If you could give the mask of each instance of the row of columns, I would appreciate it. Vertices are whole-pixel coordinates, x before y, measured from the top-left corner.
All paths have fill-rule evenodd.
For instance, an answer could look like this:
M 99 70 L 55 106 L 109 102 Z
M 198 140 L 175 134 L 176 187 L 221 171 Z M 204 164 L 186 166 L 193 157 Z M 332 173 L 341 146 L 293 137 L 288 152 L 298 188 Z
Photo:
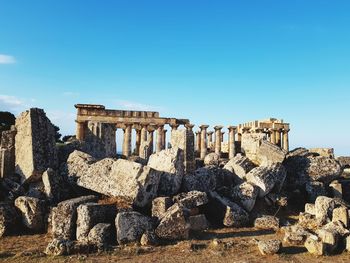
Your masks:
M 201 125 L 200 127 L 200 131 L 196 132 L 196 149 L 199 154 L 201 159 L 204 159 L 207 154 L 208 149 L 208 145 L 211 145 L 213 142 L 213 136 L 214 132 L 213 131 L 207 132 L 207 130 L 209 126 L 207 125 Z M 228 144 L 229 158 L 233 158 L 234 157 L 236 153 L 235 144 L 235 135 L 237 130 L 237 126 L 230 126 L 228 127 L 229 133 L 229 140 Z M 223 141 L 223 136 L 226 132 L 222 132 L 223 126 L 216 126 L 214 127 L 215 133 L 215 153 L 221 156 L 221 144 Z

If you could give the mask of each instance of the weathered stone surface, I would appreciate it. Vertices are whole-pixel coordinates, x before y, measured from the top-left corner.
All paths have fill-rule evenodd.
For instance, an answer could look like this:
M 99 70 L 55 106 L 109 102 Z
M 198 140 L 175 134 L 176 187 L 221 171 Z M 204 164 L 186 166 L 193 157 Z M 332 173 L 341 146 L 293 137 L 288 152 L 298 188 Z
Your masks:
M 113 230 L 111 224 L 101 223 L 99 223 L 94 226 L 89 232 L 88 236 L 88 240 L 89 244 L 95 245 L 98 249 L 99 250 L 104 250 L 108 248 L 112 241 L 112 232 Z
M 166 212 L 173 204 L 173 202 L 171 198 L 169 197 L 157 197 L 159 198 L 155 198 L 152 202 L 152 217 L 155 217 L 159 219 L 163 218 L 166 213 Z
M 184 151 L 184 160 L 185 174 L 193 174 L 196 168 L 194 150 L 194 132 L 188 129 L 179 129 L 177 130 L 172 130 L 171 133 L 171 144 L 172 148 L 178 148 Z
M 322 219 L 317 218 L 313 215 L 306 213 L 301 213 L 300 212 L 298 220 L 299 218 L 298 224 L 304 228 L 311 231 L 315 231 L 320 227 L 321 227 L 324 222 Z
M 142 236 L 140 240 L 140 244 L 143 246 L 154 246 L 158 245 L 159 241 L 154 231 L 146 231 Z
M 40 200 L 36 198 L 24 196 L 20 196 L 22 197 L 18 197 L 15 201 L 15 205 L 19 210 L 21 212 L 22 222 L 26 227 L 32 230 L 37 231 L 41 231 L 44 229 L 45 225 L 44 221 L 45 209 L 44 203 Z
M 0 202 L 0 238 L 13 232 L 15 228 L 18 224 L 19 219 L 19 215 L 15 208 L 15 206 L 11 203 Z
M 260 166 L 255 168 L 249 172 L 246 176 L 248 182 L 259 187 L 259 197 L 262 197 L 268 194 L 274 187 L 278 192 L 282 186 L 286 176 L 286 171 L 282 165 L 278 163 L 279 164 L 274 164 L 266 166 Z
M 350 226 L 349 225 L 349 212 L 347 208 L 345 207 L 338 207 L 333 210 L 332 218 L 332 222 L 340 221 L 346 227 Z
M 320 156 L 332 158 L 334 158 L 334 149 L 332 148 L 312 148 L 308 150 L 312 153 L 315 153 Z
M 147 166 L 127 160 L 119 159 L 115 161 L 114 159 L 107 158 L 92 164 L 90 162 L 94 160 L 88 155 L 78 152 L 73 152 L 70 156 L 67 163 L 68 171 L 68 175 L 74 179 L 79 186 L 89 189 L 107 196 L 116 197 L 124 197 L 129 198 L 132 203 L 141 207 L 148 205 L 157 195 L 158 187 L 162 172 L 157 171 Z
M 209 196 L 210 200 L 208 204 L 208 210 L 206 215 L 214 222 L 222 222 L 223 225 L 229 227 L 241 227 L 246 226 L 249 221 L 249 215 L 245 210 L 235 203 L 226 198 L 222 197 L 215 192 L 211 192 Z
M 243 207 L 246 211 L 251 212 L 254 207 L 259 191 L 258 187 L 250 183 L 245 182 L 241 184 L 236 186 L 232 189 L 232 191 L 231 196 L 233 201 L 236 202 Z
M 143 234 L 148 231 L 152 231 L 153 227 L 152 224 L 151 219 L 137 212 L 123 212 L 119 213 L 118 212 L 115 222 L 117 233 L 117 240 L 119 244 L 123 244 L 133 242 L 139 242 Z
M 328 183 L 340 177 L 342 170 L 340 165 L 335 159 L 327 157 L 319 156 L 315 156 L 317 157 L 308 157 L 309 163 L 308 168 L 307 166 L 306 172 L 311 180 L 314 181 L 320 181 L 324 183 Z
M 217 169 L 213 167 L 203 167 L 198 169 L 197 169 L 194 174 L 191 174 L 184 176 L 183 181 L 183 185 L 182 187 L 184 192 L 193 191 L 195 190 L 205 192 L 215 191 L 217 184 L 216 172 L 217 174 Z
M 307 194 L 307 198 L 309 202 L 314 203 L 319 196 L 323 196 L 327 195 L 327 193 L 324 185 L 322 182 L 314 181 L 310 181 L 312 182 L 307 182 L 305 185 L 305 189 Z
M 201 231 L 205 230 L 209 228 L 209 223 L 204 214 L 198 214 L 200 215 L 190 216 L 188 222 L 189 220 L 190 230 L 195 231 Z
M 338 247 L 341 241 L 341 237 L 343 237 L 350 234 L 349 230 L 345 229 L 342 223 L 338 221 L 336 222 L 331 222 L 316 231 L 316 232 L 318 236 L 324 244 L 324 250 L 329 254 L 333 253 Z
M 31 180 L 37 180 L 48 167 L 57 168 L 58 163 L 55 142 L 55 131 L 53 126 L 49 119 L 47 118 L 45 112 L 41 109 L 33 108 L 20 114 L 20 115 L 16 120 L 16 127 L 17 133 L 15 139 L 16 169 L 17 174 L 21 175 L 22 181 Z
M 204 159 L 204 163 L 206 166 L 213 165 L 217 166 L 219 165 L 220 157 L 218 154 L 214 153 L 210 153 L 206 155 Z
M 179 205 L 184 207 L 188 209 L 190 209 L 198 207 L 204 205 L 208 203 L 208 198 L 206 193 L 204 192 L 194 191 L 190 191 L 192 192 L 182 193 L 178 195 L 173 198 L 174 202 L 178 203 Z
M 77 207 L 82 204 L 92 202 L 96 202 L 98 197 L 90 195 L 92 196 L 84 196 L 64 201 L 58 204 L 56 208 L 52 212 L 52 233 L 55 238 L 60 238 L 64 239 L 71 240 L 75 239 L 75 234 L 77 214 Z
M 162 172 L 161 174 L 159 186 L 158 190 L 158 194 L 167 196 L 176 194 L 180 189 L 182 183 L 182 179 L 184 175 L 184 153 L 182 149 L 176 148 L 171 148 L 151 155 L 148 162 L 148 166 L 157 171 Z
M 53 170 L 53 169 L 49 168 L 44 172 L 42 176 L 42 180 L 44 187 L 45 194 L 48 199 L 52 203 L 57 203 L 61 201 L 67 197 L 68 195 L 68 191 L 66 183 L 63 178 L 62 175 Z
M 70 255 L 72 252 L 74 246 L 73 242 L 69 240 L 59 239 L 53 239 L 48 245 L 45 250 L 45 254 L 51 256 L 57 256 Z
M 265 135 L 260 133 L 253 133 L 251 134 L 243 134 L 242 139 L 241 148 L 243 153 L 253 162 L 258 165 L 265 165 L 273 163 L 282 163 L 286 156 L 287 152 L 283 150 L 279 147 L 267 141 Z
M 310 203 L 306 203 L 305 205 L 305 209 L 304 209 L 306 213 L 310 214 L 315 216 L 316 215 L 315 206 L 315 205 Z
M 341 183 L 339 181 L 335 180 L 336 181 L 332 181 L 329 185 L 330 189 L 332 191 L 332 195 L 335 199 L 336 198 L 342 199 L 343 197 L 343 187 Z
M 347 238 L 346 236 L 345 244 L 347 253 L 348 252 L 350 252 L 350 236 L 349 236 Z
M 297 225 L 290 226 L 286 227 L 283 227 L 284 233 L 285 234 L 284 237 L 283 242 L 289 245 L 294 246 L 299 246 L 304 244 L 307 238 L 307 237 L 311 235 L 311 233 L 304 228 L 297 224 Z
M 350 156 L 340 156 L 342 157 L 337 157 L 336 159 L 339 163 L 343 169 L 348 168 L 350 168 Z
M 0 178 L 7 178 L 13 175 L 15 170 L 15 139 L 16 131 L 14 127 L 12 125 L 11 130 L 5 131 L 4 131 L 0 134 L 1 139 L 0 146 Z
M 188 239 L 189 235 L 189 226 L 186 221 L 183 209 L 177 204 L 175 204 L 170 208 L 169 208 L 166 214 L 162 219 L 155 231 L 156 235 L 162 239 L 171 240 L 175 240 Z
M 321 256 L 325 254 L 325 248 L 324 244 L 318 236 L 314 235 L 310 235 L 306 240 L 304 244 L 305 247 L 308 251 L 310 253 L 317 256 Z
M 272 230 L 276 231 L 279 229 L 280 225 L 279 218 L 278 218 L 274 216 L 265 215 L 261 217 L 255 219 L 254 223 L 254 227 L 259 229 L 266 230 Z
M 273 255 L 277 253 L 278 253 L 281 248 L 282 245 L 280 240 L 269 240 L 265 241 L 260 241 L 258 242 L 258 246 L 259 250 L 262 255 Z
M 225 169 L 237 176 L 238 176 L 239 179 L 244 180 L 247 174 L 248 173 L 254 168 L 256 167 L 254 163 L 250 161 L 247 157 L 243 156 L 240 154 L 239 154 L 234 157 L 235 158 L 230 159 L 228 163 L 224 166 L 224 170 Z
M 325 222 L 331 218 L 333 210 L 335 207 L 336 203 L 334 199 L 326 197 L 327 196 L 321 196 L 317 198 L 315 202 L 315 210 L 316 218 L 320 220 Z
M 77 219 L 76 240 L 83 242 L 87 242 L 89 233 L 92 228 L 97 224 L 102 223 L 113 223 L 115 219 L 117 213 L 117 209 L 115 205 L 107 205 L 92 203 L 88 203 L 82 204 L 77 208 Z

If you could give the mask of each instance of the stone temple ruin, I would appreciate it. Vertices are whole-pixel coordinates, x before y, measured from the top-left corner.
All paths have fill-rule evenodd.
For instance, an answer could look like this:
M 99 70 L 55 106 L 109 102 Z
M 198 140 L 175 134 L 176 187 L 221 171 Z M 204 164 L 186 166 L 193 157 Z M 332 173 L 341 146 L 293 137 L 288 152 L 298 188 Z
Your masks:
M 160 117 L 159 112 L 110 110 L 101 105 L 77 104 L 76 137 L 65 143 L 56 144 L 54 127 L 42 109 L 33 108 L 22 113 L 17 117 L 15 126 L 1 134 L 0 157 L 0 237 L 24 233 L 46 233 L 52 239 L 44 252 L 49 255 L 66 255 L 80 252 L 85 246 L 99 250 L 107 250 L 120 245 L 136 242 L 144 246 L 152 246 L 189 238 L 194 233 L 217 227 L 239 228 L 243 227 L 284 232 L 283 242 L 278 238 L 258 242 L 259 251 L 264 255 L 278 253 L 282 246 L 302 246 L 315 255 L 333 254 L 346 249 L 350 251 L 350 195 L 349 190 L 350 182 L 345 172 L 350 166 L 350 157 L 335 158 L 333 149 L 311 149 L 299 148 L 289 151 L 289 137 L 290 125 L 282 120 L 272 118 L 265 120 L 249 122 L 227 127 L 227 141 L 224 126 L 215 126 L 211 132 L 208 125 L 201 125 L 196 133 L 193 124 L 188 119 L 166 118 Z M 292 208 L 300 213 L 298 222 L 294 224 L 278 217 L 288 213 Z M 123 129 L 122 152 L 117 154 L 117 129 Z M 171 129 L 167 140 L 167 125 Z

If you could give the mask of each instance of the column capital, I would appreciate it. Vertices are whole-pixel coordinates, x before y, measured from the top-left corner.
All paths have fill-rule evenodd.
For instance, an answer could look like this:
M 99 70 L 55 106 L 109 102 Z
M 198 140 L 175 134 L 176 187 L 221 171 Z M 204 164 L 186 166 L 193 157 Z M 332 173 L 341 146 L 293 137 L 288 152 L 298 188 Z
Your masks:
M 237 130 L 237 126 L 228 126 L 228 130 L 231 131 L 236 131 Z
M 209 128 L 209 125 L 201 125 L 200 128 L 202 130 Z
M 201 131 L 196 131 L 195 133 L 196 135 L 200 135 L 201 133 Z
M 283 131 L 282 129 L 283 133 L 287 133 L 291 130 L 289 129 L 283 129 Z
M 185 126 L 189 131 L 193 131 L 191 130 L 193 129 L 195 125 L 188 123 L 189 124 L 185 124 Z
M 248 133 L 249 132 L 251 128 L 249 127 L 242 127 L 241 131 L 243 132 L 241 133 Z
M 224 127 L 222 126 L 218 125 L 214 127 L 214 129 L 215 131 L 220 130 Z
M 212 131 L 207 132 L 208 135 L 213 135 L 215 133 Z
M 181 125 L 177 124 L 172 124 L 169 126 L 173 129 L 171 130 L 177 130 L 177 128 Z

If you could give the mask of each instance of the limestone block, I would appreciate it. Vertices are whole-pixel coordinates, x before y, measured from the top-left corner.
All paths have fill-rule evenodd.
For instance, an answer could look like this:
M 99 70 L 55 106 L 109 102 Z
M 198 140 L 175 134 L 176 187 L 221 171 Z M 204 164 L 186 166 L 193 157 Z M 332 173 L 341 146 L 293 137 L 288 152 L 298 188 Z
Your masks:
M 304 244 L 305 247 L 308 251 L 310 253 L 317 256 L 321 256 L 325 254 L 325 248 L 324 244 L 318 236 L 314 235 L 310 235 L 306 240 Z
M 320 220 L 325 222 L 331 218 L 333 210 L 334 209 L 336 204 L 334 200 L 334 199 L 324 196 L 320 196 L 316 199 L 315 204 L 315 208 L 316 218 Z
M 80 205 L 77 209 L 77 220 L 76 239 L 81 242 L 87 242 L 90 230 L 96 225 L 100 223 L 113 223 L 115 219 L 117 213 L 117 209 L 115 205 L 107 205 L 92 203 L 86 203 Z
M 350 252 L 350 236 L 349 236 L 347 237 L 346 238 L 346 242 L 345 240 L 346 247 L 346 251 Z
M 315 216 L 316 215 L 315 206 L 315 205 L 310 203 L 306 203 L 305 205 L 305 209 L 304 209 L 306 213 L 310 214 Z
M 343 188 L 341 183 L 340 183 L 336 180 L 334 181 L 332 181 L 329 185 L 329 186 L 332 191 L 333 197 L 336 198 L 342 199 L 343 197 L 343 191 L 342 187 Z
M 205 192 L 215 191 L 217 184 L 217 169 L 213 167 L 203 167 L 198 169 L 197 169 L 194 174 L 191 174 L 184 176 L 183 181 L 183 185 L 182 187 L 184 192 L 193 191 L 195 190 Z
M 68 195 L 68 191 L 67 186 L 62 176 L 51 168 L 49 168 L 44 172 L 42 176 L 42 180 L 44 187 L 44 191 L 46 196 L 51 203 L 57 203 L 61 201 Z
M 3 131 L 1 134 L 0 153 L 0 178 L 7 178 L 13 175 L 15 170 L 15 138 L 16 132 L 13 126 L 13 129 L 7 131 Z
M 279 229 L 280 225 L 279 218 L 278 218 L 274 216 L 265 215 L 261 217 L 255 219 L 254 223 L 254 227 L 258 229 L 267 230 L 272 230 L 276 231 Z
M 43 230 L 45 226 L 44 219 L 45 213 L 45 209 L 44 202 L 36 198 L 24 196 L 19 196 L 15 201 L 15 205 L 19 210 L 21 212 L 22 222 L 26 227 L 35 231 L 41 231 Z
M 143 246 L 154 246 L 158 245 L 159 241 L 154 231 L 146 231 L 142 236 L 140 240 L 140 244 Z
M 345 207 L 338 207 L 333 210 L 332 218 L 332 222 L 334 222 L 338 221 L 342 222 L 345 227 L 347 228 L 349 225 L 349 216 L 348 209 Z
M 219 165 L 220 155 L 215 153 L 210 153 L 206 155 L 204 159 L 204 163 L 206 166 L 213 165 L 217 166 Z
M 208 198 L 206 193 L 204 192 L 194 191 L 190 191 L 192 192 L 182 193 L 178 195 L 173 198 L 174 202 L 178 203 L 179 205 L 184 207 L 188 209 L 190 209 L 198 207 L 204 205 L 208 203 Z
M 94 226 L 89 232 L 88 236 L 88 240 L 89 244 L 91 244 L 95 245 L 98 249 L 99 250 L 103 250 L 108 248 L 112 241 L 111 239 L 112 235 L 112 228 L 111 224 L 101 223 L 99 223 Z
M 20 115 L 16 120 L 16 129 L 17 131 L 15 139 L 16 170 L 16 173 L 20 175 L 23 181 L 30 180 L 38 180 L 46 169 L 50 167 L 54 169 L 57 168 L 58 163 L 57 154 L 55 143 L 55 131 L 53 126 L 49 119 L 47 118 L 45 112 L 41 109 L 33 108 L 20 114 Z
M 273 165 L 264 166 L 260 166 L 255 168 L 249 172 L 246 176 L 247 182 L 248 182 L 259 187 L 259 197 L 263 197 L 266 195 L 275 187 L 277 191 L 281 188 L 285 179 L 286 175 L 286 171 L 282 165 L 280 164 L 271 164 Z
M 320 227 L 321 227 L 324 222 L 322 219 L 317 218 L 313 215 L 306 213 L 300 213 L 299 216 L 298 221 L 299 219 L 298 224 L 304 228 L 309 230 L 311 231 L 315 231 Z
M 335 159 L 327 157 L 319 156 L 315 156 L 317 157 L 308 157 L 309 163 L 308 168 L 307 166 L 306 172 L 311 181 L 319 181 L 324 183 L 328 183 L 340 177 L 342 172 L 341 166 L 340 165 Z
M 189 235 L 189 226 L 186 221 L 183 209 L 177 204 L 174 204 L 173 206 L 169 208 L 166 214 L 162 219 L 155 231 L 156 234 L 159 238 L 167 240 L 177 240 L 188 239 Z
M 283 242 L 287 244 L 288 245 L 295 246 L 299 246 L 304 244 L 307 238 L 307 237 L 311 235 L 311 233 L 301 226 L 297 224 L 296 225 L 285 227 L 282 228 L 284 232 L 284 237 Z
M 209 223 L 204 214 L 198 214 L 200 215 L 190 216 L 189 219 L 190 230 L 195 231 L 203 231 L 209 228 Z
M 73 249 L 74 249 L 74 245 L 72 241 L 68 240 L 60 239 L 53 239 L 47 246 L 45 250 L 45 254 L 49 256 L 60 256 L 69 255 L 71 254 Z
M 332 148 L 312 148 L 308 150 L 312 153 L 315 153 L 319 155 L 320 156 L 332 158 L 334 158 L 335 154 L 334 156 L 334 149 Z
M 166 212 L 173 204 L 173 202 L 171 198 L 169 197 L 157 197 L 159 198 L 155 198 L 152 202 L 152 217 L 155 217 L 159 219 L 163 218 L 166 213 Z
M 339 163 L 343 169 L 348 168 L 350 168 L 350 156 L 339 156 L 341 157 L 337 157 L 336 159 Z
M 20 218 L 18 213 L 13 204 L 11 203 L 0 202 L 0 238 L 13 232 L 18 225 L 19 218 Z
M 179 130 L 175 130 L 171 131 L 171 144 L 172 148 L 178 148 L 184 151 L 184 160 L 185 174 L 193 174 L 196 168 L 195 161 L 194 140 L 194 135 L 193 131 L 189 131 L 188 129 L 177 129 Z
M 242 180 L 245 180 L 246 175 L 254 168 L 256 167 L 254 163 L 252 162 L 246 157 L 239 154 L 234 157 L 235 158 L 230 159 L 228 163 L 224 166 L 224 170 L 225 169 L 237 176 Z
M 176 148 L 172 148 L 170 149 L 164 150 L 157 153 L 151 155 L 148 162 L 148 166 L 157 171 L 162 172 L 161 176 L 158 190 L 158 194 L 167 196 L 177 194 L 181 187 L 183 177 L 185 172 L 184 168 L 184 153 L 182 149 Z
M 127 197 L 134 205 L 143 207 L 149 204 L 157 195 L 159 182 L 162 173 L 144 165 L 130 161 L 121 159 L 116 160 L 108 158 L 102 160 L 91 164 L 91 159 L 89 155 L 73 152 L 69 157 L 67 165 L 68 174 L 72 181 L 76 181 L 77 185 L 111 197 Z M 74 157 L 83 155 L 84 158 L 76 158 Z M 71 155 L 76 159 L 72 161 Z
M 269 240 L 265 241 L 260 241 L 258 242 L 258 246 L 259 250 L 262 255 L 273 255 L 277 253 L 278 253 L 281 248 L 282 245 L 280 240 Z
M 243 207 L 246 211 L 251 212 L 254 207 L 259 191 L 258 187 L 250 183 L 246 182 L 242 183 L 242 184 L 235 186 L 232 190 L 231 196 L 233 201 L 236 202 Z
M 118 212 L 115 222 L 117 233 L 117 240 L 120 245 L 132 242 L 139 242 L 143 234 L 148 231 L 152 231 L 153 227 L 152 224 L 151 219 L 137 212 L 123 212 L 119 213 Z
M 79 205 L 86 203 L 93 202 L 97 202 L 97 197 L 92 195 L 90 196 L 84 196 L 72 199 L 67 200 L 59 203 L 56 208 L 52 212 L 52 233 L 55 238 L 60 238 L 70 240 L 74 240 L 75 238 L 76 223 L 77 217 L 77 209 Z

